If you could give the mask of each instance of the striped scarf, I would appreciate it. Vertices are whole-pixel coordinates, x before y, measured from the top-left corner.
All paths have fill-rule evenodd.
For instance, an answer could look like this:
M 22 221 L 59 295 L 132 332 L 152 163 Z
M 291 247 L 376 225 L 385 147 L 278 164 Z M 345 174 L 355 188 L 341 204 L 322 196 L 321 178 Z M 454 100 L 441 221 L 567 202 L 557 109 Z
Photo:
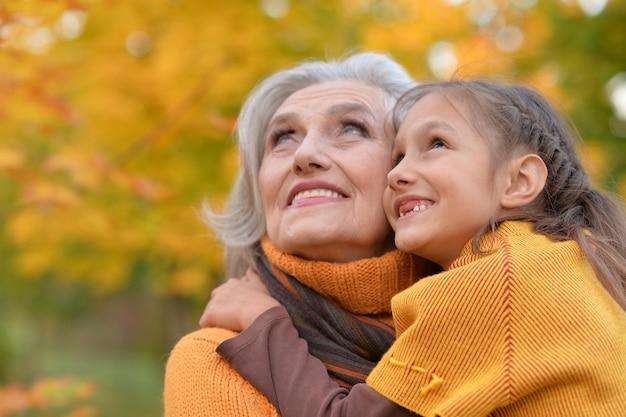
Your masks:
M 257 263 L 257 271 L 273 296 L 287 309 L 301 337 L 307 341 L 310 353 L 320 359 L 325 364 L 330 376 L 342 386 L 349 387 L 364 380 L 395 339 L 395 330 L 391 324 L 390 301 L 393 295 L 411 285 L 418 275 L 414 258 L 396 250 L 379 257 L 341 264 L 306 260 L 277 251 L 265 237 L 261 242 L 266 256 L 260 257 Z

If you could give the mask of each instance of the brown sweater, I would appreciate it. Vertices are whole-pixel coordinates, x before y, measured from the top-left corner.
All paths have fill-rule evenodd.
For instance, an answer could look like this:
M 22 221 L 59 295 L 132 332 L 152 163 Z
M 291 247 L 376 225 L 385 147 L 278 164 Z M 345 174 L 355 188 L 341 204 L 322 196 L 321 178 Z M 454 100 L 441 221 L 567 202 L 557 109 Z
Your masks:
M 221 342 L 236 336 L 235 332 L 216 328 L 200 329 L 183 337 L 171 352 L 166 368 L 164 397 L 165 417 L 181 416 L 203 416 L 245 417 L 278 416 L 277 411 L 265 397 L 214 351 Z M 390 299 L 398 292 L 408 287 L 420 276 L 424 275 L 420 264 L 411 256 L 394 250 L 382 256 L 343 264 L 309 261 L 277 251 L 265 238 L 262 246 L 271 262 L 285 272 L 296 277 L 303 283 L 355 314 L 377 314 L 391 322 Z

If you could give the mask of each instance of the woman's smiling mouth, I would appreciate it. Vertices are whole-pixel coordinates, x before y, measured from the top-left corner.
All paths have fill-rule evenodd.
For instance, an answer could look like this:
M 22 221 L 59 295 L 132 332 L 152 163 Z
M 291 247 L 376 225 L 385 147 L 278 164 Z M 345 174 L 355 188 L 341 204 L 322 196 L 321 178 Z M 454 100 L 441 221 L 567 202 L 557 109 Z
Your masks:
M 305 204 L 308 202 L 314 203 L 315 202 L 343 200 L 349 198 L 349 197 L 345 191 L 335 184 L 327 181 L 319 180 L 312 181 L 307 181 L 299 183 L 293 187 L 288 196 L 288 206 L 297 206 Z
M 319 189 L 314 189 L 306 190 L 299 192 L 294 196 L 290 204 L 293 205 L 300 201 L 305 199 L 321 197 L 326 198 L 340 199 L 345 197 L 339 193 L 335 191 L 327 189 L 317 188 Z

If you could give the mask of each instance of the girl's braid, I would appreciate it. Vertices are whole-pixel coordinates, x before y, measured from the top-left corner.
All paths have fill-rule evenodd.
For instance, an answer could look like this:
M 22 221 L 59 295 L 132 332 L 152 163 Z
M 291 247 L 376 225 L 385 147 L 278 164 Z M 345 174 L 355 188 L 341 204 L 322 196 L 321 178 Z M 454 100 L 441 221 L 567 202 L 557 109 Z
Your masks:
M 543 213 L 537 221 L 537 230 L 562 239 L 574 239 L 578 232 L 591 227 L 587 197 L 591 190 L 589 177 L 585 172 L 575 150 L 574 143 L 567 127 L 553 108 L 546 106 L 546 102 L 536 97 L 537 93 L 527 89 L 521 89 L 513 94 L 516 99 L 513 112 L 518 114 L 512 120 L 512 129 L 518 128 L 519 143 L 511 144 L 515 147 L 519 146 L 537 154 L 542 158 L 547 168 L 548 174 L 542 197 Z

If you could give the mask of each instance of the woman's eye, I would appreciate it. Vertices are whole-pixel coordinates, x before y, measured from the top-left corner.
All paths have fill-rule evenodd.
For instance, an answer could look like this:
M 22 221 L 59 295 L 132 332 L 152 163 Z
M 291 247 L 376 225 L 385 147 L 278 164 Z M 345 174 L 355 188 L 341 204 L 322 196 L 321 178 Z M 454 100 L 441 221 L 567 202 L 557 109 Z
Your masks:
M 362 136 L 369 137 L 369 132 L 367 128 L 364 124 L 357 122 L 350 122 L 344 124 L 342 132 L 343 134 L 352 135 L 358 135 Z
M 275 146 L 292 141 L 293 137 L 294 131 L 280 130 L 278 130 L 271 133 L 271 142 L 273 146 Z

